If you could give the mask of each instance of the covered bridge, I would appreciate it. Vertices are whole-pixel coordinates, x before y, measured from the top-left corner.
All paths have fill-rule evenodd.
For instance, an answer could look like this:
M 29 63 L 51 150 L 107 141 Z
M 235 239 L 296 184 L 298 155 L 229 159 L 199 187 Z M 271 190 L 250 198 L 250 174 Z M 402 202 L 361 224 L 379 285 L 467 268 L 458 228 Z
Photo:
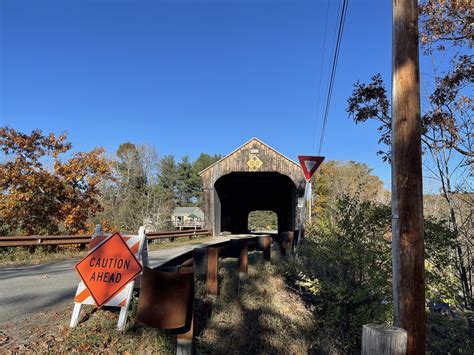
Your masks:
M 298 164 L 256 138 L 253 138 L 217 162 L 200 172 L 203 182 L 203 192 L 205 223 L 205 228 L 213 230 L 213 235 L 218 235 L 222 232 L 230 232 L 234 234 L 248 233 L 248 216 L 250 212 L 258 210 L 269 210 L 275 212 L 278 217 L 278 232 L 294 230 L 297 214 L 297 204 L 298 198 L 303 196 L 305 181 L 301 168 Z

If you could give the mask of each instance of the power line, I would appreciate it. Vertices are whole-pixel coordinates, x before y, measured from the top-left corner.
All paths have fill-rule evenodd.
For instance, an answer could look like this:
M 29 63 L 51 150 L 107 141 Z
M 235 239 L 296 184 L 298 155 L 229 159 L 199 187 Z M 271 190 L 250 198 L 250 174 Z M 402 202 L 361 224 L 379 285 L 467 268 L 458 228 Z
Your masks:
M 316 117 L 314 126 L 313 137 L 313 150 L 315 149 L 316 139 L 316 135 L 318 118 L 320 101 L 321 84 L 322 80 L 322 75 L 324 63 L 326 44 L 327 31 L 329 14 L 329 10 L 330 0 L 328 0 L 326 4 L 326 9 L 325 28 L 324 33 L 323 48 L 321 61 L 320 70 L 318 89 L 317 94 L 316 113 Z
M 321 153 L 327 122 L 330 104 L 331 100 L 338 60 L 344 27 L 348 4 L 348 0 L 344 0 L 343 4 L 339 23 L 339 27 L 336 42 L 335 48 L 333 56 L 332 67 L 328 90 L 327 94 L 326 103 L 322 126 L 319 146 L 318 155 L 322 154 Z

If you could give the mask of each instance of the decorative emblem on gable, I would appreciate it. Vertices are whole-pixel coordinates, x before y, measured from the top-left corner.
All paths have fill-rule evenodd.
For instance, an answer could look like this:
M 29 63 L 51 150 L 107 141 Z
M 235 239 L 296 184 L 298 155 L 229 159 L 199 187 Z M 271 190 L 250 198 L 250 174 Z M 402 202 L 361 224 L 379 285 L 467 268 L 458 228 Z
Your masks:
M 262 167 L 263 163 L 256 155 L 254 155 L 248 160 L 247 164 L 249 168 L 249 171 L 256 171 Z

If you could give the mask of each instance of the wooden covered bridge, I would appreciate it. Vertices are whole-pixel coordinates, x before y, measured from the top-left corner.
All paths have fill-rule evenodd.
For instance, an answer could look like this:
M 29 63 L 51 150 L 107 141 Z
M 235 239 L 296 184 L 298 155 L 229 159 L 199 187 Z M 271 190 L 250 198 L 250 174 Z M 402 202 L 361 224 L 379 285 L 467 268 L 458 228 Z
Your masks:
M 205 228 L 210 229 L 215 236 L 223 232 L 230 232 L 234 234 L 249 233 L 248 218 L 250 212 L 258 210 L 267 210 L 275 212 L 278 217 L 278 232 L 294 230 L 296 219 L 298 214 L 297 205 L 298 198 L 303 196 L 304 192 L 305 180 L 300 166 L 296 163 L 257 138 L 253 138 L 217 162 L 200 172 L 203 182 L 204 191 L 203 196 L 204 202 Z

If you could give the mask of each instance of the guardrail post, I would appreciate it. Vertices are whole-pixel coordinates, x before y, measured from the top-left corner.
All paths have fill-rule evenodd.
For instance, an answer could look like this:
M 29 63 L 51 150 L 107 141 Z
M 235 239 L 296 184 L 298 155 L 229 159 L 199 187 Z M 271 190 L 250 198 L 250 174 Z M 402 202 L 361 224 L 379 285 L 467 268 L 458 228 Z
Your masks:
M 279 233 L 278 237 L 278 241 L 280 249 L 280 255 L 282 256 L 286 256 L 287 241 L 285 237 L 286 237 L 284 233 Z
M 247 280 L 248 264 L 248 241 L 244 239 L 243 239 L 239 241 L 240 246 L 239 261 L 239 279 L 243 281 Z
M 207 249 L 208 248 L 195 248 L 194 251 L 193 261 L 195 269 L 196 274 L 201 275 L 207 275 L 208 262 Z
M 261 235 L 263 236 L 258 236 L 258 244 L 259 248 L 263 251 L 263 256 L 266 261 L 271 261 L 271 236 L 269 235 Z
M 288 243 L 289 249 L 292 251 L 290 252 L 294 252 L 294 242 L 295 232 L 293 231 L 288 231 L 290 232 L 287 232 Z
M 292 231 L 286 231 L 278 234 L 278 240 L 280 248 L 280 253 L 282 256 L 286 256 L 287 250 L 288 249 L 293 252 L 294 232 Z
M 207 295 L 213 295 L 217 296 L 219 291 L 218 288 L 218 265 L 219 261 L 218 254 L 219 248 L 207 248 L 207 262 L 206 285 Z
M 176 355 L 193 355 L 193 348 L 194 326 L 194 299 L 193 304 L 191 308 L 191 315 L 190 326 L 189 330 L 185 333 L 177 334 L 177 340 Z M 180 267 L 178 273 L 187 273 L 192 272 L 194 275 L 194 283 L 196 276 L 196 269 L 193 260 L 193 267 Z
M 193 317 L 191 321 L 191 326 L 190 330 L 186 333 L 182 334 L 177 334 L 177 340 L 176 355 L 192 355 L 193 353 L 193 347 L 194 325 L 194 308 L 193 311 Z

